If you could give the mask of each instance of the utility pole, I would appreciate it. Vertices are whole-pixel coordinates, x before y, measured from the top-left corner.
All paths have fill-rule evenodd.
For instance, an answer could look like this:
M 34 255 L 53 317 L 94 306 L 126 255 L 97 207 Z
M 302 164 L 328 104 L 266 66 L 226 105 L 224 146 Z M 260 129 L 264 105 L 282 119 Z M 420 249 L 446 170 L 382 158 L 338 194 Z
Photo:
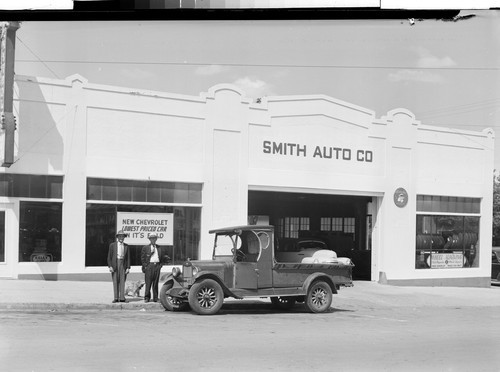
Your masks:
M 15 57 L 15 51 L 16 31 L 20 27 L 19 22 L 1 22 L 1 29 L 0 64 L 0 102 L 1 124 L 1 129 L 4 141 L 4 155 L 2 167 L 10 167 L 14 162 L 14 136 L 16 128 L 16 122 L 13 110 L 14 71 Z

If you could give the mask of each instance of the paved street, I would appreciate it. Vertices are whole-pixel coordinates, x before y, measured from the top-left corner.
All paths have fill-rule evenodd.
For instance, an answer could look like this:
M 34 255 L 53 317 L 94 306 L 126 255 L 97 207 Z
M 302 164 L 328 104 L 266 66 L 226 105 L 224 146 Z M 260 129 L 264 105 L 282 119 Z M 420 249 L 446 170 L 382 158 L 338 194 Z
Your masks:
M 77 308 L 17 309 L 0 311 L 0 360 L 4 371 L 168 371 L 182 370 L 199 371 L 498 371 L 500 363 L 500 338 L 498 332 L 500 312 L 496 306 L 478 306 L 471 302 L 454 301 L 427 303 L 428 297 L 420 299 L 425 305 L 417 306 L 409 300 L 405 305 L 403 293 L 396 297 L 383 295 L 380 301 L 375 301 L 375 291 L 372 300 L 368 297 L 354 301 L 340 295 L 335 297 L 331 312 L 323 314 L 308 314 L 300 304 L 290 312 L 277 311 L 266 301 L 234 301 L 224 306 L 220 314 L 213 316 L 198 316 L 191 313 L 170 313 L 156 307 L 137 306 L 126 311 L 108 309 L 82 310 Z M 491 290 L 491 295 L 499 295 L 499 291 Z

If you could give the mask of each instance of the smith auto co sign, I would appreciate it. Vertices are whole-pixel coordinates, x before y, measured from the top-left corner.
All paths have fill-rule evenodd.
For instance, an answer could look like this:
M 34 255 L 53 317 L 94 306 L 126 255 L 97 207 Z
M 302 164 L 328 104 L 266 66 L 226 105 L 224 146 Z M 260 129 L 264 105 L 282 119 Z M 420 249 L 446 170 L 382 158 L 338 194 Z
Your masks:
M 334 146 L 321 146 L 319 145 L 309 146 L 305 144 L 296 143 L 278 142 L 267 140 L 262 141 L 262 152 L 266 154 L 290 156 L 303 157 L 309 157 L 321 159 L 328 159 L 348 161 L 366 162 L 369 163 L 373 162 L 373 151 L 366 149 L 356 149 Z
M 173 239 L 174 217 L 172 213 L 151 213 L 129 212 L 117 212 L 117 231 L 122 230 L 128 235 L 125 242 L 132 245 L 144 245 L 149 243 L 148 236 L 149 233 L 156 233 L 158 237 L 157 244 L 162 245 L 173 245 Z

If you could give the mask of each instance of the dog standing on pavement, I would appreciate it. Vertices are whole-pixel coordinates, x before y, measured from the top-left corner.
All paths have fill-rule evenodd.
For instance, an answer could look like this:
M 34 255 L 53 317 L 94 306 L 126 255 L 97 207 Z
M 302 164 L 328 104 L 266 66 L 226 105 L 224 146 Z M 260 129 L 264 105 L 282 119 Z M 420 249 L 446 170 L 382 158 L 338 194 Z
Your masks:
M 142 280 L 138 280 L 140 281 L 127 281 L 125 284 L 125 295 L 135 297 L 140 297 L 139 293 L 142 288 L 145 284 L 146 283 Z

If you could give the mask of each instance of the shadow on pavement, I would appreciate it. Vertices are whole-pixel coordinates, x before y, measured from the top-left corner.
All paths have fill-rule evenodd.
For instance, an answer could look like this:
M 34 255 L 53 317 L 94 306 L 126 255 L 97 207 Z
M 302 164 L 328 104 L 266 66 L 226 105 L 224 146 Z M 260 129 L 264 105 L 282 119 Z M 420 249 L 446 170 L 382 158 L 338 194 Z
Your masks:
M 270 303 L 257 301 L 247 301 L 245 302 L 238 302 L 224 303 L 218 314 L 223 315 L 237 314 L 241 315 L 256 314 L 287 314 L 291 313 L 298 314 L 302 313 L 305 314 L 313 314 L 307 310 L 304 304 L 299 303 L 290 309 L 286 310 L 277 308 Z M 349 310 L 330 307 L 324 314 L 342 312 L 353 312 L 353 310 Z

